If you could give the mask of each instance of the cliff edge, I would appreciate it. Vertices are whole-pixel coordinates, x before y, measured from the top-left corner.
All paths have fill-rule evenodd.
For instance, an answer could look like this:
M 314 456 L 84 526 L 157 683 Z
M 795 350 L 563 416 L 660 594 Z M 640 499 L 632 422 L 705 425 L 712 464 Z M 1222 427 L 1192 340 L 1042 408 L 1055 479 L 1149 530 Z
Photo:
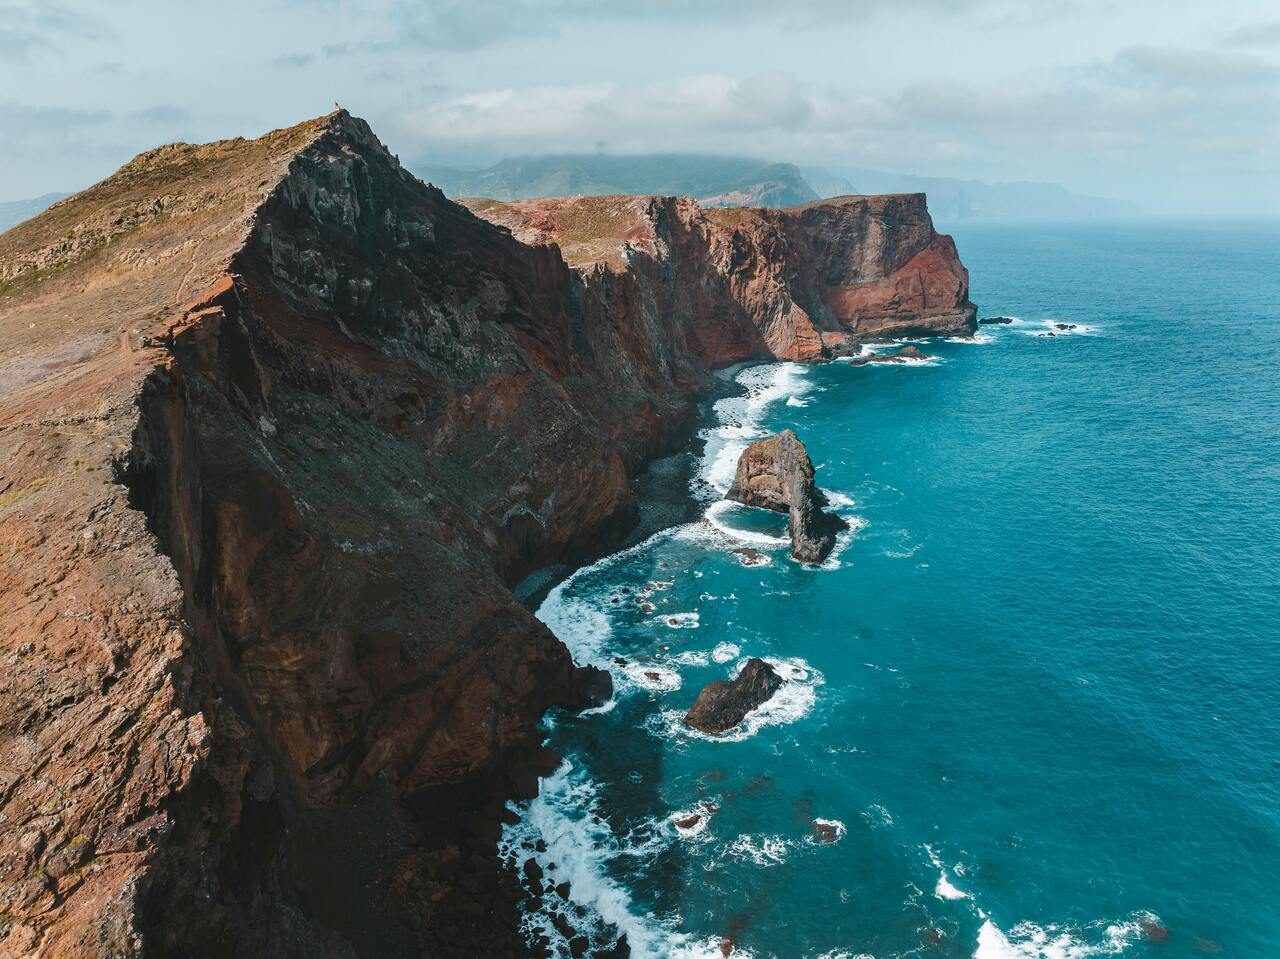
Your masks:
M 972 330 L 966 275 L 949 240 L 933 232 L 922 197 L 848 198 L 781 211 L 709 210 L 677 198 L 590 198 L 462 206 L 405 172 L 362 121 L 340 112 L 259 139 L 161 147 L 0 237 L 0 729 L 0 956 L 495 956 L 524 954 L 511 904 L 518 891 L 493 854 L 505 800 L 530 793 L 554 759 L 541 751 L 535 723 L 547 708 L 576 708 L 607 692 L 607 678 L 575 667 L 562 646 L 508 589 L 534 567 L 583 559 L 618 542 L 635 518 L 631 478 L 680 439 L 712 367 L 755 358 L 818 359 L 861 337 Z

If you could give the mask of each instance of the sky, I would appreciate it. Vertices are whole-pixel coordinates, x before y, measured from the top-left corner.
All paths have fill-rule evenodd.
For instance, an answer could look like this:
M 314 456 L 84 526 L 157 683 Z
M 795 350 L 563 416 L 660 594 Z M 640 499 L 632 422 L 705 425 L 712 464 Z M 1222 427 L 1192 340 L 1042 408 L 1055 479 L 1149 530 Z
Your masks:
M 1080 193 L 1129 199 L 1154 214 L 1280 216 L 1280 5 L 1274 0 L 1052 0 L 629 0 L 370 0 L 357 4 L 326 0 L 111 0 L 0 0 L 0 201 L 78 190 L 108 175 L 135 154 L 164 142 L 254 135 L 329 112 L 337 102 L 363 118 L 405 163 L 479 167 L 515 153 L 680 151 L 743 155 L 831 168 L 858 166 L 919 175 L 1058 182 Z

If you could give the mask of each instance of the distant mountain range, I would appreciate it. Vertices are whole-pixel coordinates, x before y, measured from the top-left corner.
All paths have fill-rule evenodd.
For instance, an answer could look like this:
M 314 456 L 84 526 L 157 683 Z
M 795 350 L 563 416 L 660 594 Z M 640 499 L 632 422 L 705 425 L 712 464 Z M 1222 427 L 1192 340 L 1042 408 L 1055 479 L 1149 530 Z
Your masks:
M 974 220 L 1083 220 L 1125 217 L 1141 214 L 1140 208 L 1126 201 L 1076 194 L 1057 184 L 1040 182 L 987 183 L 982 181 L 897 174 L 858 167 L 842 167 L 832 170 L 739 157 L 680 154 L 601 156 L 599 155 L 512 156 L 482 170 L 469 171 L 445 166 L 420 165 L 413 171 L 452 197 L 474 196 L 505 200 L 567 195 L 648 194 L 693 196 L 707 206 L 787 207 L 834 196 L 851 194 L 926 193 L 932 216 L 941 223 Z M 29 200 L 0 202 L 0 232 L 32 217 L 68 194 L 51 193 Z
M 940 177 L 927 177 L 897 174 L 857 167 L 844 167 L 833 173 L 821 168 L 803 168 L 803 175 L 822 197 L 845 193 L 856 183 L 858 192 L 870 194 L 920 192 L 927 194 L 931 214 L 938 220 L 1068 220 L 1115 218 L 1138 215 L 1142 210 L 1131 202 L 1074 193 L 1055 183 L 1027 181 L 996 183 Z
M 1036 182 L 989 183 L 975 180 L 905 175 L 857 167 L 842 167 L 832 170 L 744 158 L 683 154 L 610 156 L 584 155 L 523 156 L 507 158 L 483 170 L 467 171 L 445 166 L 419 166 L 415 172 L 451 196 L 476 196 L 504 200 L 566 195 L 650 194 L 693 196 L 708 206 L 788 206 L 839 195 L 925 192 L 932 215 L 939 220 L 1067 220 L 1113 218 L 1139 214 L 1139 207 L 1129 202 L 1076 194 L 1057 184 Z
M 57 201 L 69 195 L 62 193 L 49 193 L 33 199 L 4 202 L 0 202 L 0 233 L 36 215 Z
M 794 163 L 768 163 L 757 159 L 686 154 L 619 155 L 576 155 L 520 156 L 507 158 L 483 170 L 468 171 L 442 166 L 419 166 L 413 171 L 452 197 L 472 196 L 503 200 L 569 195 L 647 194 L 693 196 L 709 206 L 792 206 L 821 198 Z

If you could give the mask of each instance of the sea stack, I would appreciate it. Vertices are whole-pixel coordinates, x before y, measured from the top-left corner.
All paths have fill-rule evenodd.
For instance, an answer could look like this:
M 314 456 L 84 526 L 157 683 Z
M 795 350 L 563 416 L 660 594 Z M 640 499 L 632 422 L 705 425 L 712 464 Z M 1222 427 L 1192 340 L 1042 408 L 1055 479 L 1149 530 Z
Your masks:
M 740 456 L 734 481 L 725 498 L 751 506 L 790 514 L 789 533 L 792 545 L 792 557 L 801 562 L 820 563 L 828 556 L 834 545 L 836 533 L 848 526 L 838 517 L 823 510 L 826 500 L 814 483 L 814 469 L 803 444 L 792 430 L 785 430 L 775 436 L 751 444 Z
M 736 678 L 730 681 L 722 680 L 709 683 L 702 691 L 684 718 L 686 724 L 701 731 L 716 734 L 729 730 L 742 721 L 747 714 L 767 701 L 782 684 L 782 679 L 767 662 L 758 658 L 750 658 Z

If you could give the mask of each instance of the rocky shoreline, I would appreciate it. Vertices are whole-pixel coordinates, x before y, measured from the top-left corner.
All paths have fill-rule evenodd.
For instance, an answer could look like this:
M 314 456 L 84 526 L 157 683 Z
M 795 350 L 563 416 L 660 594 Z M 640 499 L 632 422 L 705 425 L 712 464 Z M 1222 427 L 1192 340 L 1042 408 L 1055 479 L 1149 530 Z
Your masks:
M 11 612 L 0 619 L 0 747 L 6 759 L 0 783 L 0 949 L 74 956 L 456 956 L 524 954 L 514 904 L 523 893 L 492 853 L 507 799 L 530 795 L 555 760 L 540 747 L 536 723 L 548 708 L 579 708 L 602 695 L 604 677 L 574 667 L 566 650 L 511 590 L 534 570 L 576 565 L 682 513 L 677 496 L 647 514 L 632 481 L 688 439 L 693 408 L 714 384 L 710 370 L 753 359 L 820 360 L 865 337 L 972 332 L 975 312 L 953 243 L 933 230 L 922 196 L 848 197 L 786 210 L 711 211 L 672 197 L 581 198 L 461 207 L 405 172 L 362 121 L 341 112 L 257 139 L 161 147 L 0 238 L 0 462 L 0 603 Z

